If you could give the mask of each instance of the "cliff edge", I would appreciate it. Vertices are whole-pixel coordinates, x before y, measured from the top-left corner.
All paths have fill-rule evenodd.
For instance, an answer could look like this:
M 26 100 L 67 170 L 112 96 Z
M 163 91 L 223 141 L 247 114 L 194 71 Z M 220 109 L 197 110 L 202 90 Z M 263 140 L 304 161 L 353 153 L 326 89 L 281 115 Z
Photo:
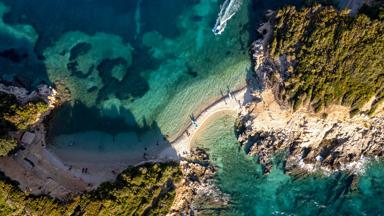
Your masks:
M 313 7 L 299 10 L 293 7 L 286 7 L 272 14 L 268 23 L 260 28 L 260 33 L 264 34 L 264 40 L 256 41 L 252 47 L 255 71 L 255 76 L 259 83 L 252 92 L 254 99 L 245 105 L 247 109 L 242 113 L 239 128 L 239 139 L 248 154 L 257 157 L 267 174 L 272 168 L 272 160 L 278 153 L 286 158 L 285 169 L 292 174 L 321 171 L 329 174 L 336 171 L 347 171 L 353 173 L 362 173 L 367 162 L 383 156 L 384 138 L 384 102 L 383 56 L 384 50 L 384 24 L 382 19 L 369 17 L 363 14 L 351 17 L 348 10 L 337 11 L 333 8 L 318 5 Z

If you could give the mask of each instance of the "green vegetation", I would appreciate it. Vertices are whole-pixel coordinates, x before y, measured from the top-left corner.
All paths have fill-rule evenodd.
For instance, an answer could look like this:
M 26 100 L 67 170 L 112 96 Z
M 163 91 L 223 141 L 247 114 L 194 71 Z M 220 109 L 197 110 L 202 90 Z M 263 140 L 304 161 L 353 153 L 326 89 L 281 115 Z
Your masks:
M 9 113 L 4 114 L 3 117 L 4 119 L 12 124 L 19 130 L 25 130 L 29 127 L 36 122 L 37 119 L 40 114 L 46 112 L 48 108 L 48 105 L 43 102 L 39 101 L 37 102 L 29 102 L 26 104 L 21 106 L 18 104 L 13 104 L 10 108 L 8 112 Z
M 0 92 L 0 156 L 4 156 L 8 154 L 11 150 L 15 149 L 17 145 L 17 141 L 11 137 L 8 136 L 9 131 L 20 131 L 27 130 L 31 125 L 35 123 L 40 114 L 47 111 L 48 107 L 46 103 L 39 101 L 27 102 L 29 103 L 23 105 L 19 103 L 14 95 L 11 95 Z
M 12 125 L 4 118 L 4 116 L 9 114 L 10 113 L 10 109 L 12 105 L 18 104 L 18 102 L 15 96 L 6 94 L 1 92 L 0 93 L 0 134 L 6 134 Z
M 14 95 L 11 95 L 0 92 L 0 124 L 1 128 L 0 133 L 4 134 L 5 133 L 10 130 L 25 130 L 29 128 L 37 119 L 40 114 L 47 111 L 48 106 L 45 102 L 41 101 L 31 101 L 25 104 L 20 104 Z
M 59 215 L 57 216 L 67 215 L 165 215 L 168 211 L 174 199 L 175 194 L 174 183 L 179 180 L 181 174 L 177 163 L 169 163 L 167 164 L 148 164 L 137 167 L 129 168 L 119 175 L 117 179 L 114 183 L 106 183 L 100 186 L 97 190 L 80 195 L 66 202 L 61 202 L 45 196 L 36 197 L 25 194 L 7 179 L 3 177 L 0 183 L 0 215 Z
M 296 109 L 303 103 L 309 103 L 317 111 L 331 104 L 340 104 L 351 107 L 351 114 L 361 111 L 361 109 L 372 97 L 376 98 L 373 102 L 369 113 L 373 113 L 379 104 L 384 101 L 384 24 L 382 20 L 370 18 L 364 14 L 360 14 L 354 17 L 350 16 L 347 11 L 338 11 L 331 7 L 323 7 L 319 5 L 313 7 L 297 10 L 293 7 L 287 7 L 278 11 L 275 20 L 274 36 L 270 46 L 270 55 L 276 61 L 283 59 L 281 62 L 287 70 L 283 76 L 284 84 L 280 94 L 283 100 L 287 100 Z
M 3 135 L 2 137 L 0 134 L 0 156 L 5 156 L 11 151 L 17 147 L 17 140 L 8 136 Z

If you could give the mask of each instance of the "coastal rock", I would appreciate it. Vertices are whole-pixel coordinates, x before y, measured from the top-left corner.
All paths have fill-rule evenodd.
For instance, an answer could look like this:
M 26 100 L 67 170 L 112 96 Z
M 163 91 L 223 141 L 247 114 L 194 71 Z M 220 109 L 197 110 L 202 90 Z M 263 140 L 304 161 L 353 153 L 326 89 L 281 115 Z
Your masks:
M 296 169 L 303 169 L 310 172 L 321 170 L 326 173 L 330 173 L 336 171 L 349 171 L 355 173 L 359 173 L 364 171 L 364 166 L 369 158 L 374 158 L 383 156 L 384 139 L 384 118 L 380 117 L 376 117 L 371 119 L 360 116 L 344 121 L 332 118 L 328 118 L 322 119 L 316 116 L 312 116 L 308 114 L 294 113 L 291 118 L 285 119 L 280 119 L 280 125 L 273 123 L 269 129 L 258 127 L 258 118 L 253 119 L 252 129 L 244 134 L 243 143 L 249 155 L 256 156 L 267 172 L 271 169 L 273 156 L 280 152 L 286 153 L 286 164 L 285 168 L 289 172 Z
M 172 216 L 181 215 L 199 215 L 205 213 L 211 213 L 213 211 L 227 207 L 229 198 L 218 189 L 213 178 L 217 170 L 209 161 L 209 156 L 201 149 L 198 148 L 191 151 L 191 156 L 186 160 L 180 161 L 180 166 L 182 171 L 183 177 L 182 181 L 177 186 L 175 200 L 168 215 Z
M 0 84 L 0 92 L 13 95 L 17 98 L 17 100 L 24 104 L 30 101 L 37 100 L 35 99 L 40 99 L 44 101 L 48 104 L 53 104 L 55 101 L 55 96 L 57 93 L 55 89 L 51 87 L 44 84 L 39 85 L 36 90 L 30 92 L 24 88 L 15 86 L 8 86 L 1 83 Z
M 349 108 L 338 105 L 332 105 L 317 113 L 309 106 L 303 105 L 295 111 L 278 98 L 279 81 L 273 79 L 277 67 L 267 58 L 261 40 L 253 44 L 253 49 L 256 74 L 263 83 L 263 89 L 259 89 L 257 93 L 262 101 L 252 101 L 246 104 L 247 110 L 242 113 L 240 119 L 240 133 L 239 140 L 248 154 L 257 157 L 259 161 L 264 167 L 265 174 L 272 170 L 272 158 L 277 154 L 282 153 L 286 156 L 285 170 L 292 173 L 301 170 L 308 172 L 322 171 L 328 174 L 337 171 L 346 171 L 357 174 L 363 172 L 366 164 L 369 160 L 383 156 L 384 138 L 384 117 L 380 115 L 370 117 L 362 113 L 351 117 Z

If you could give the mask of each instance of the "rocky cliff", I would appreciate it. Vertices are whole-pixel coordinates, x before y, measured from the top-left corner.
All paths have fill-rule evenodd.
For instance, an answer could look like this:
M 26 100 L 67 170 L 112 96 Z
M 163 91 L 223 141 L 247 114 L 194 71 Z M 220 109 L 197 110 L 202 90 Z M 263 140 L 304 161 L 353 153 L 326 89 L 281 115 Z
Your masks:
M 270 32 L 272 29 L 269 24 L 262 27 L 261 32 L 268 36 L 262 41 L 256 41 L 252 47 L 256 79 L 258 84 L 251 87 L 254 99 L 245 105 L 246 109 L 241 116 L 239 128 L 240 133 L 239 140 L 249 155 L 255 156 L 264 167 L 265 172 L 268 173 L 272 167 L 272 160 L 275 155 L 282 154 L 286 157 L 285 169 L 292 173 L 305 171 L 313 172 L 321 170 L 325 173 L 330 173 L 343 170 L 354 173 L 362 172 L 367 162 L 383 156 L 384 138 L 384 119 L 381 109 L 381 105 L 376 105 L 376 111 L 374 115 L 363 112 L 370 109 L 374 97 L 361 106 L 359 112 L 354 112 L 351 116 L 351 107 L 337 103 L 331 103 L 321 109 L 314 109 L 310 100 L 297 106 L 291 103 L 295 98 L 281 97 L 281 93 L 290 91 L 286 81 L 293 79 L 302 86 L 304 81 L 300 81 L 301 77 L 313 76 L 303 73 L 300 77 L 295 77 L 295 67 L 288 68 L 286 60 L 273 58 L 270 53 L 269 41 L 275 41 L 270 37 L 277 37 Z M 325 75 L 318 74 L 316 79 L 323 79 Z M 299 65 L 296 60 L 289 65 Z M 346 89 L 348 91 L 353 93 L 353 89 Z M 312 89 L 317 87 L 312 85 Z
M 169 214 L 170 216 L 183 215 L 209 215 L 216 214 L 223 209 L 228 208 L 228 204 L 229 198 L 219 190 L 215 183 L 214 176 L 217 170 L 217 169 L 209 160 L 209 156 L 202 149 L 196 148 L 191 151 L 191 156 L 187 159 L 180 162 L 180 166 L 182 173 L 182 181 L 177 185 L 175 198 Z
M 288 172 L 294 172 L 302 170 L 312 172 L 321 170 L 325 173 L 330 173 L 343 170 L 355 173 L 363 172 L 365 166 L 368 161 L 383 156 L 384 138 L 384 118 L 379 116 L 371 117 L 364 115 L 357 115 L 353 117 L 349 117 L 347 108 L 339 106 L 332 106 L 323 113 L 314 113 L 303 108 L 295 112 L 283 108 L 275 101 L 271 89 L 267 89 L 260 95 L 264 98 L 261 102 L 248 104 L 249 112 L 242 115 L 243 128 L 243 132 L 239 138 L 247 153 L 258 158 L 260 162 L 265 168 L 265 172 L 269 172 L 272 167 L 272 160 L 275 155 L 279 153 L 285 154 L 286 158 L 286 163 L 285 167 Z

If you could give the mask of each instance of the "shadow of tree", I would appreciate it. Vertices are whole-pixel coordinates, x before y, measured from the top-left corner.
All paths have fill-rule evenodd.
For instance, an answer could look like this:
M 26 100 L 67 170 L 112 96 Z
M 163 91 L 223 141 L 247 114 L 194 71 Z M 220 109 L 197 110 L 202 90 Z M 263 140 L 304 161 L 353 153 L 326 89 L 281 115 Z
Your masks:
M 176 156 L 177 155 L 176 151 L 171 148 L 171 144 L 165 138 L 156 122 L 152 122 L 151 124 L 147 124 L 145 119 L 143 119 L 144 124 L 140 125 L 130 111 L 122 107 L 107 110 L 111 115 L 117 117 L 112 117 L 105 115 L 96 107 L 88 107 L 76 100 L 74 103 L 66 103 L 52 113 L 46 123 L 48 127 L 47 138 L 49 145 L 55 145 L 55 138 L 61 135 L 69 135 L 82 133 L 95 132 L 106 134 L 113 137 L 112 141 L 107 141 L 99 140 L 95 136 L 95 145 L 89 146 L 89 151 L 104 151 L 104 147 L 111 149 L 109 145 L 115 145 L 115 139 L 121 138 L 122 134 L 135 134 L 136 139 L 131 140 L 129 144 L 123 146 L 122 151 L 127 151 L 140 149 L 144 152 L 153 150 L 160 152 L 168 147 L 169 149 L 168 155 Z M 76 144 L 71 147 L 82 146 L 81 140 L 76 140 Z M 139 143 L 132 143 L 136 141 Z
M 155 129 L 160 131 L 155 121 L 149 125 L 143 119 L 144 125 L 140 127 L 135 118 L 129 110 L 123 107 L 113 108 L 106 112 L 110 112 L 111 116 L 117 116 L 115 117 L 111 117 L 107 115 L 103 115 L 101 111 L 96 107 L 88 107 L 79 101 L 75 101 L 73 104 L 69 102 L 64 103 L 61 107 L 54 111 L 49 121 L 50 129 L 50 133 L 57 134 L 63 134 L 94 130 L 98 130 L 106 132 L 110 134 L 116 134 L 124 132 L 128 132 L 143 133 L 151 129 Z M 56 127 L 56 125 L 61 125 L 60 127 Z M 119 115 L 112 114 L 114 113 Z

